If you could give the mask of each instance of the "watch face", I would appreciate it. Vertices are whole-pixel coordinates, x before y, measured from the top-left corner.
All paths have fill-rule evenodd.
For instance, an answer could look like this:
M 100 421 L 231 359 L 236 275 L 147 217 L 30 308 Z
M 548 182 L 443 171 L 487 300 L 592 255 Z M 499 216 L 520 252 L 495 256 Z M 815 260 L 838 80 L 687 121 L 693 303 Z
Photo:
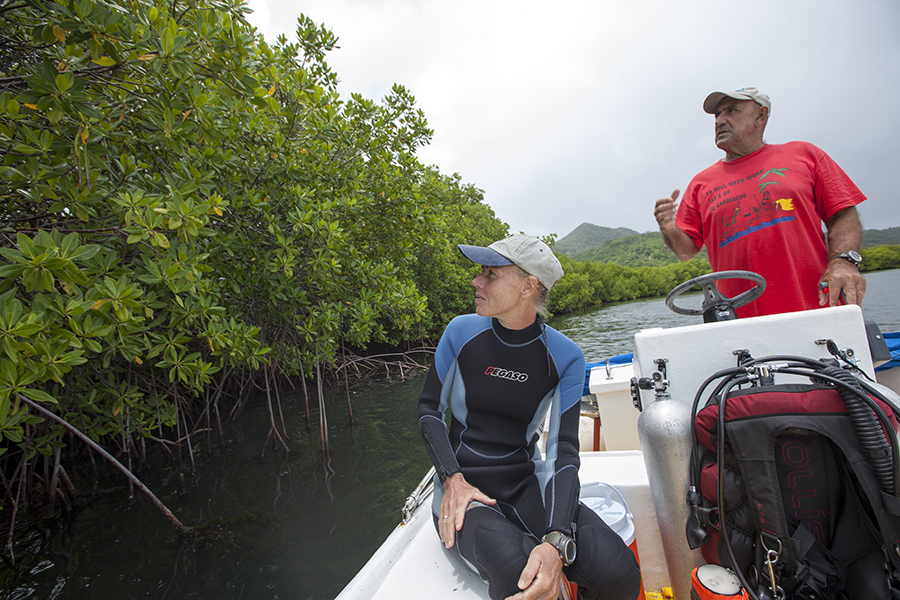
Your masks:
M 576 553 L 576 546 L 573 540 L 565 537 L 562 541 L 564 554 L 564 562 L 566 566 L 570 565 L 575 559 Z

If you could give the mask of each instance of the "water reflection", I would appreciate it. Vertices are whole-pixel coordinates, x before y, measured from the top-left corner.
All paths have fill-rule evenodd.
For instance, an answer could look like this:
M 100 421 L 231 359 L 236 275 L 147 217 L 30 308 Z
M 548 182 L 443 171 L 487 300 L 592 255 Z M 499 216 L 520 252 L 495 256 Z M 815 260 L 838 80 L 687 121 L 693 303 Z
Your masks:
M 553 319 L 551 325 L 578 343 L 584 352 L 587 362 L 596 362 L 612 356 L 632 352 L 634 334 L 641 330 L 661 327 L 666 328 L 702 323 L 702 317 L 685 316 L 674 313 L 667 308 L 663 298 L 610 304 L 582 312 L 560 316 Z M 683 296 L 678 303 L 686 308 L 698 308 L 703 298 L 699 292 Z
M 220 600 L 333 599 L 396 526 L 404 499 L 430 465 L 417 426 L 416 403 L 424 382 L 424 372 L 403 379 L 383 378 L 356 383 L 350 388 L 356 425 L 349 426 L 344 386 L 326 392 L 332 474 L 321 463 L 316 411 L 311 415 L 313 431 L 306 431 L 302 393 L 284 393 L 283 407 L 291 451 L 288 455 L 268 442 L 269 418 L 264 401 L 251 402 L 228 430 L 224 446 L 220 447 L 214 434 L 195 438 L 196 469 L 186 471 L 185 494 L 180 496 L 176 461 L 160 456 L 151 470 L 138 474 L 185 523 L 198 529 L 192 537 L 179 536 L 161 513 L 140 494 L 131 497 L 119 477 L 77 514 L 47 529 L 35 531 L 16 548 L 17 567 L 0 569 L 0 587 L 10 599 L 206 598 Z M 634 332 L 653 327 L 672 327 L 702 322 L 700 317 L 679 316 L 666 309 L 663 298 L 610 305 L 554 319 L 551 324 L 581 345 L 589 362 L 632 351 Z M 896 297 L 900 297 L 900 270 L 868 275 L 869 289 L 864 302 L 865 317 L 878 321 L 884 331 L 900 331 Z M 699 293 L 681 303 L 688 308 L 700 303 Z
M 405 497 L 427 470 L 428 458 L 419 436 L 415 406 L 424 382 L 424 372 L 408 378 L 360 382 L 350 388 L 356 425 L 349 425 L 344 387 L 326 392 L 332 474 L 321 463 L 318 430 L 306 431 L 302 394 L 288 394 L 282 403 L 291 451 L 287 456 L 268 441 L 269 419 L 264 402 L 249 403 L 221 449 L 215 438 L 195 440 L 196 470 L 186 472 L 185 496 L 179 496 L 175 465 L 160 461 L 153 470 L 139 475 L 186 525 L 196 528 L 191 536 L 179 536 L 160 512 L 139 493 L 129 500 L 127 488 L 119 487 L 99 497 L 57 529 L 35 533 L 28 544 L 17 547 L 17 568 L 0 572 L 0 583 L 8 598 L 106 599 L 110 598 L 333 599 L 383 541 L 396 524 Z
M 898 299 L 900 299 L 900 269 L 866 274 L 867 288 L 862 307 L 865 318 L 873 320 L 878 324 L 883 332 L 893 332 L 900 331 L 900 309 L 898 309 Z

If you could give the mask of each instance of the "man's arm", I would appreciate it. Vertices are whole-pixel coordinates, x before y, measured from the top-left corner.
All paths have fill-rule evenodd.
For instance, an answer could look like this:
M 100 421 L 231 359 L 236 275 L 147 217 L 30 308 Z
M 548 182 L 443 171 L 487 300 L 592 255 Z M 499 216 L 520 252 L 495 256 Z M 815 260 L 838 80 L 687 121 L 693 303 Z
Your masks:
M 654 214 L 666 245 L 682 261 L 686 261 L 692 258 L 699 252 L 699 248 L 695 245 L 691 237 L 679 228 L 676 223 L 677 204 L 676 202 L 681 190 L 675 189 L 670 197 L 658 200 L 655 205 Z
M 847 303 L 861 305 L 866 289 L 866 280 L 853 263 L 843 258 L 836 258 L 837 254 L 849 251 L 859 251 L 862 242 L 863 230 L 856 207 L 849 207 L 836 213 L 826 220 L 828 251 L 829 261 L 820 281 L 828 283 L 829 294 L 819 291 L 820 305 L 834 306 L 839 304 L 840 293 L 843 292 Z

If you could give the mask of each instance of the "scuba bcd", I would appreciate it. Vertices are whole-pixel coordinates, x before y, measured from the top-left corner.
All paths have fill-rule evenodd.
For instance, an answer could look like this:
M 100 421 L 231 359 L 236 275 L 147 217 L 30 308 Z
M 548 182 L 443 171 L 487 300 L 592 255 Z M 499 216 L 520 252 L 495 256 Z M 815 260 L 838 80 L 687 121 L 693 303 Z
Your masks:
M 891 599 L 900 581 L 900 501 L 895 484 L 900 476 L 900 454 L 896 435 L 898 410 L 877 386 L 862 381 L 833 361 L 782 355 L 756 360 L 744 353 L 736 367 L 716 373 L 705 381 L 694 398 L 691 427 L 694 446 L 688 500 L 690 510 L 685 532 L 691 548 L 703 547 L 704 558 L 732 568 L 751 598 L 828 599 Z M 775 384 L 777 374 L 807 377 L 810 383 Z M 698 411 L 702 396 L 716 382 L 703 409 Z

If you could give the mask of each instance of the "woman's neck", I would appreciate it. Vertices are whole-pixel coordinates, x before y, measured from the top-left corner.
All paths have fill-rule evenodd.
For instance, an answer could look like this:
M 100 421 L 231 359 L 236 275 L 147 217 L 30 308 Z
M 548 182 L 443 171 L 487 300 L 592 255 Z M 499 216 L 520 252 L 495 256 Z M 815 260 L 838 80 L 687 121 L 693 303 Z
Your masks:
M 532 308 L 513 315 L 507 315 L 503 317 L 497 317 L 498 322 L 505 328 L 511 330 L 521 330 L 530 327 L 537 320 L 537 314 Z

